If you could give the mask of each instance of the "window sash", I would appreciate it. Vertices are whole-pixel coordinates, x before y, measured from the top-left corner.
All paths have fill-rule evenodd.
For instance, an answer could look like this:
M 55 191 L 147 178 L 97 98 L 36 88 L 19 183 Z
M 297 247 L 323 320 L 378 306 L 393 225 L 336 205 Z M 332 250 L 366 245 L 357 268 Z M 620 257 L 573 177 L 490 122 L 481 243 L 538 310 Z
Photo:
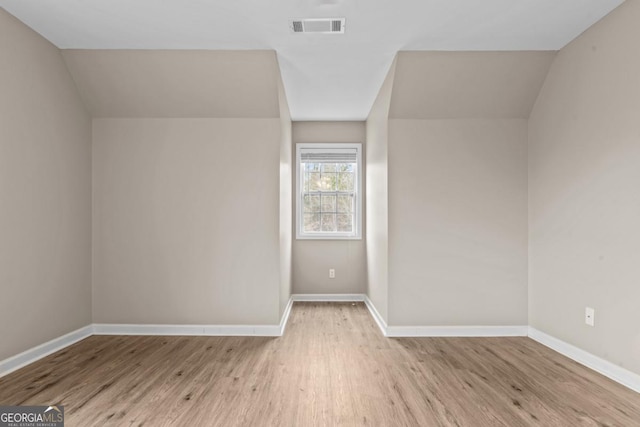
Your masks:
M 303 192 L 301 196 L 302 204 L 301 215 L 301 222 L 300 226 L 303 233 L 343 233 L 354 234 L 356 230 L 356 205 L 355 207 L 356 196 L 355 192 L 335 191 L 316 191 L 312 192 Z M 327 216 L 332 216 L 335 227 L 330 230 L 324 230 L 324 221 Z M 315 229 L 307 222 L 307 218 L 313 218 L 316 217 L 320 219 L 320 229 Z M 309 197 L 318 197 L 317 209 L 308 209 L 308 205 L 307 201 Z M 327 207 L 327 203 L 322 199 L 334 197 L 333 206 Z M 341 203 L 339 197 L 348 198 L 348 205 L 346 209 Z M 348 230 L 341 227 L 347 218 L 347 222 L 350 226 Z

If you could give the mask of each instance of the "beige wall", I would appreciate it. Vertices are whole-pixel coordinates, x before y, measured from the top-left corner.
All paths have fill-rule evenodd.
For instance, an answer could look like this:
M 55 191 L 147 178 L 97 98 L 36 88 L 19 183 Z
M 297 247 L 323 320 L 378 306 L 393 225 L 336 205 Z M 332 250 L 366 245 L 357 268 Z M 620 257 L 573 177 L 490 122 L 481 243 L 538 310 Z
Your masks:
M 389 117 L 404 119 L 489 118 L 499 119 L 508 118 L 528 118 L 549 68 L 555 56 L 555 51 L 403 51 L 398 53 Z
M 527 325 L 527 120 L 513 119 L 408 120 L 394 119 L 389 121 L 388 195 L 389 199 L 389 325 Z
M 531 107 L 532 95 L 540 86 L 554 54 L 548 52 L 460 53 L 400 52 L 394 62 L 367 120 L 367 200 L 368 230 L 367 239 L 368 295 L 385 321 L 393 326 L 527 325 L 527 121 L 523 117 Z M 513 75 L 512 64 L 528 64 L 526 71 L 500 85 L 501 75 Z M 495 109 L 491 100 L 500 97 L 500 108 Z M 472 107 L 463 104 L 472 99 Z M 447 96 L 451 90 L 456 99 Z M 483 71 L 476 75 L 474 69 Z
M 275 51 L 271 50 L 127 50 L 106 50 L 63 50 L 62 54 L 75 81 L 86 107 L 94 118 L 134 117 L 143 118 L 279 118 L 278 82 L 280 74 Z
M 640 169 L 640 56 L 637 49 L 640 38 L 640 1 L 628 1 L 559 52 L 541 92 L 529 122 L 530 324 L 538 329 L 639 374 L 640 370 Z M 585 306 L 595 307 L 595 328 L 584 325 Z
M 93 292 L 94 321 L 100 323 L 183 324 L 277 324 L 280 319 L 280 173 L 282 132 L 280 119 L 95 119 L 93 123 Z
M 366 124 L 367 143 L 366 158 L 367 165 L 366 174 L 366 208 L 368 224 L 366 233 L 367 269 L 367 295 L 384 321 L 388 321 L 388 206 L 388 119 L 397 58 L 393 62 L 369 114 Z
M 364 293 L 366 288 L 366 239 L 356 240 L 296 240 L 294 232 L 293 253 L 293 292 L 297 294 L 358 293 Z M 317 143 L 321 142 L 334 143 L 362 143 L 366 153 L 365 138 L 365 122 L 293 122 L 293 143 Z M 335 279 L 330 279 L 328 274 L 331 267 L 337 271 Z M 366 229 L 365 214 L 363 216 L 363 234 Z M 293 206 L 294 212 L 294 223 L 296 205 L 294 200 Z
M 90 118 L 84 109 L 58 49 L 9 15 L 0 8 L 0 289 L 2 304 L 0 311 L 0 360 L 11 356 L 91 323 L 91 131 Z
M 292 148 L 292 126 L 289 109 L 282 79 L 278 77 L 279 82 L 278 89 L 281 129 L 280 150 L 279 201 L 280 205 L 279 212 L 280 252 L 280 315 L 284 313 L 292 292 L 292 242 L 293 224 L 292 199 L 293 195 L 292 186 L 293 161 Z

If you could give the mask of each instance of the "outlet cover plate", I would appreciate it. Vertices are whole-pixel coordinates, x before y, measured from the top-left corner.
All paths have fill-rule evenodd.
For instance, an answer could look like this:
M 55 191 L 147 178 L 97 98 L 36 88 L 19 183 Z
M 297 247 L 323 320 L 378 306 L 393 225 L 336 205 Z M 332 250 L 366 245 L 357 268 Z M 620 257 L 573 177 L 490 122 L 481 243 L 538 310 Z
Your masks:
M 585 323 L 590 326 L 594 326 L 595 324 L 595 311 L 594 309 L 590 307 L 586 307 L 585 310 Z

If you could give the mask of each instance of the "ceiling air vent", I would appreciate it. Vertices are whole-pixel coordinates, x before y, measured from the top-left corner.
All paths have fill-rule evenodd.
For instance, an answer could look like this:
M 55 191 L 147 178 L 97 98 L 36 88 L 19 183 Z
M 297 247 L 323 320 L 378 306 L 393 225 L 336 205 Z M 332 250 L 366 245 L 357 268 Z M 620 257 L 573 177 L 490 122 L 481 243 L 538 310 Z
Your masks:
M 293 33 L 309 33 L 332 34 L 343 34 L 345 29 L 345 18 L 330 18 L 326 19 L 295 19 L 290 21 L 290 27 Z

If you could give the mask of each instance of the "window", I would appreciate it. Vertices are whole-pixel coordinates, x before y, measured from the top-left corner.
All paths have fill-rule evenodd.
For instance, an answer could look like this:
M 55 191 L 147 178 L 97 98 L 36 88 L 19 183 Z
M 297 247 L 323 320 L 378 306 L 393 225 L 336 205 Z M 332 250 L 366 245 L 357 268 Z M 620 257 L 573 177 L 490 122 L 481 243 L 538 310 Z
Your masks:
M 296 183 L 297 205 L 297 227 L 296 238 L 301 239 L 361 239 L 362 202 L 361 197 L 361 144 L 327 144 L 297 144 L 297 178 Z

